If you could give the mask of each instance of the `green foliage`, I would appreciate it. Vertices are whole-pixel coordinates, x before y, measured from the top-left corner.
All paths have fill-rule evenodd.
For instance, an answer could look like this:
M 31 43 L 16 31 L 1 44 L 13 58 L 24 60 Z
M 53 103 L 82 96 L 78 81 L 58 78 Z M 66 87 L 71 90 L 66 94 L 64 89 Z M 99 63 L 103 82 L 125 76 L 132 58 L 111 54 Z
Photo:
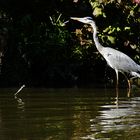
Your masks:
M 140 36 L 139 32 L 140 28 L 140 16 L 139 18 L 140 13 L 140 9 L 139 5 L 134 3 L 131 1 L 124 1 L 118 0 L 120 1 L 112 0 L 106 0 L 96 1 L 90 0 L 93 10 L 93 14 L 96 19 L 95 20 L 99 29 L 99 36 L 103 45 L 115 47 L 127 53 L 129 53 L 130 53 L 131 57 L 135 58 L 139 58 L 135 56 L 137 56 L 139 55 L 140 49 Z M 131 49 L 133 53 L 134 52 L 136 53 L 134 54 L 129 52 Z M 140 62 L 140 60 L 136 60 Z
M 113 0 L 94 0 L 72 1 L 58 0 L 46 1 L 40 0 L 36 1 L 16 0 L 12 3 L 7 0 L 3 1 L 0 1 L 0 36 L 4 43 L 0 46 L 0 50 L 4 54 L 2 58 L 2 74 L 0 77 L 1 81 L 3 80 L 4 85 L 18 85 L 21 83 L 32 85 L 54 86 L 67 85 L 71 85 L 78 82 L 82 83 L 87 82 L 97 82 L 97 78 L 102 79 L 101 73 L 97 75 L 96 71 L 101 70 L 100 66 L 105 67 L 103 62 L 92 41 L 92 32 L 93 32 L 89 26 L 76 23 L 70 21 L 66 27 L 63 27 L 63 22 L 70 18 L 68 16 L 89 16 L 93 15 L 99 30 L 99 38 L 101 43 L 106 46 L 110 46 L 118 49 L 128 54 L 138 62 L 140 62 L 139 51 L 140 53 L 140 36 L 139 32 L 140 28 L 140 16 L 139 18 L 140 10 L 139 5 L 131 1 Z

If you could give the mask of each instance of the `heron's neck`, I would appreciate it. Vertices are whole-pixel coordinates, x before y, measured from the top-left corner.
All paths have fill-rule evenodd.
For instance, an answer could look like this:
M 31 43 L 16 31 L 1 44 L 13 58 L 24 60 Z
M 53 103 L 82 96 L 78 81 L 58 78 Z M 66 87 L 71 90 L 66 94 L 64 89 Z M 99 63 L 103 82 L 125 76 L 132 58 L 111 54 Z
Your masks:
M 91 25 L 94 31 L 93 32 L 93 39 L 95 43 L 95 45 L 98 51 L 101 53 L 101 52 L 103 48 L 103 47 L 99 42 L 97 34 L 97 28 L 95 24 L 96 23 L 92 23 Z

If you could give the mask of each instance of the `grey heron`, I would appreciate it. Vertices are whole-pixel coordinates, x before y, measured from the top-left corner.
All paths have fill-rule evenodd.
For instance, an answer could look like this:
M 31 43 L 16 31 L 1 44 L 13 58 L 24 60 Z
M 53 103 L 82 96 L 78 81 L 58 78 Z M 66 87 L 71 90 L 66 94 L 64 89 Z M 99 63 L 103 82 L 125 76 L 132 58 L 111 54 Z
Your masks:
M 116 78 L 117 80 L 116 84 L 116 88 L 118 88 L 118 79 L 119 81 L 118 73 L 120 72 L 124 75 L 127 80 L 128 84 L 128 88 L 130 89 L 131 87 L 130 78 L 129 80 L 125 73 L 127 73 L 131 75 L 132 77 L 136 77 L 140 78 L 140 73 L 139 75 L 140 69 L 140 65 L 139 65 L 133 61 L 130 57 L 123 53 L 115 49 L 109 47 L 105 47 L 100 44 L 98 39 L 97 32 L 97 28 L 95 23 L 91 17 L 85 17 L 81 18 L 75 17 L 71 17 L 72 20 L 75 20 L 86 24 L 90 24 L 93 29 L 93 39 L 96 47 L 99 52 L 104 58 L 107 62 L 108 65 L 115 70 L 116 74 Z

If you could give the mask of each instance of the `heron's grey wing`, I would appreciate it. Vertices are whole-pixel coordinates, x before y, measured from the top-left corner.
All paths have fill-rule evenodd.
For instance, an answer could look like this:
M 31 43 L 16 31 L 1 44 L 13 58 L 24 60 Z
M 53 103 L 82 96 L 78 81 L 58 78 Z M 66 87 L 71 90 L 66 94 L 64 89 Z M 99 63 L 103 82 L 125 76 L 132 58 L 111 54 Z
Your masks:
M 110 48 L 106 47 L 108 48 L 104 48 L 103 51 L 103 53 L 102 53 L 108 64 L 108 65 L 114 69 L 117 69 L 118 71 L 127 72 L 136 71 L 134 72 L 138 71 L 138 66 L 130 57 L 123 53 L 117 50 Z

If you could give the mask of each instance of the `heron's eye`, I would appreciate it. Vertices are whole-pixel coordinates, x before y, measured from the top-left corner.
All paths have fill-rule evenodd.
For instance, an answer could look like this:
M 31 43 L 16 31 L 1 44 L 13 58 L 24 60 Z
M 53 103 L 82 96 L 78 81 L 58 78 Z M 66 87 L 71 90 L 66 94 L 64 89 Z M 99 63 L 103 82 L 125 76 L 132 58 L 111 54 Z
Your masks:
M 86 19 L 85 17 L 85 21 L 88 21 L 87 17 Z

